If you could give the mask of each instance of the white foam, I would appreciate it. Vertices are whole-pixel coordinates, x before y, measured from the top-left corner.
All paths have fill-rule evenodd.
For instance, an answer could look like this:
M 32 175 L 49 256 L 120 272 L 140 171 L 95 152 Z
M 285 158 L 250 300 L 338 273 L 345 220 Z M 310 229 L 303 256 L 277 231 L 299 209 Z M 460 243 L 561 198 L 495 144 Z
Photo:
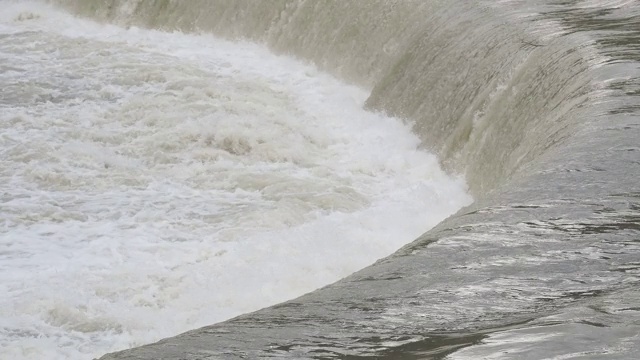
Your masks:
M 0 355 L 4 359 L 81 359 L 152 341 L 289 299 L 341 278 L 396 250 L 469 201 L 463 181 L 444 175 L 433 155 L 417 150 L 419 141 L 401 121 L 361 110 L 367 91 L 346 85 L 291 58 L 273 55 L 259 45 L 221 41 L 212 37 L 119 28 L 76 19 L 41 4 L 4 2 L 0 23 L 0 111 Z

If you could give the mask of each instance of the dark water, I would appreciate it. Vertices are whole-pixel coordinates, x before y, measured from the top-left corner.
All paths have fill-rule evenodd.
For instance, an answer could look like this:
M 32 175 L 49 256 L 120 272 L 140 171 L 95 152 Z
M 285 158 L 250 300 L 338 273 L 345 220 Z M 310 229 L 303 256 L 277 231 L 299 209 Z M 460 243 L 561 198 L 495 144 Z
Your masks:
M 211 31 L 224 37 L 244 37 L 269 44 L 276 51 L 294 54 L 346 79 L 372 89 L 367 107 L 406 118 L 423 140 L 424 146 L 436 151 L 451 171 L 464 171 L 477 201 L 392 255 L 336 283 L 288 302 L 143 347 L 109 355 L 104 359 L 306 358 L 453 359 L 601 359 L 635 359 L 640 353 L 640 6 L 637 1 L 547 1 L 484 2 L 448 1 L 261 1 L 224 1 L 202 2 L 139 1 L 127 12 L 122 10 L 127 1 L 66 2 L 67 6 L 83 14 L 119 23 L 192 31 Z

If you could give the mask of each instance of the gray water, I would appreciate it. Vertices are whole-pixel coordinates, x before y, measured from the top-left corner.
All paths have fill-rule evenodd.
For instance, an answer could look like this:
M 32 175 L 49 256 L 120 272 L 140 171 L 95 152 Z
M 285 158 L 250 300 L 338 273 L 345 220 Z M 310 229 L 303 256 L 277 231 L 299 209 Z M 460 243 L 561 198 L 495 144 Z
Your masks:
M 304 358 L 330 358 L 565 359 L 636 358 L 640 350 L 640 39 L 640 4 L 636 1 L 324 1 L 59 1 L 55 1 L 77 14 L 126 26 L 144 26 L 168 31 L 207 32 L 233 40 L 240 38 L 267 44 L 274 52 L 297 56 L 349 82 L 371 90 L 365 107 L 407 120 L 425 148 L 435 152 L 448 172 L 464 172 L 475 201 L 392 255 L 337 282 L 296 299 L 148 345 L 103 357 L 107 359 Z

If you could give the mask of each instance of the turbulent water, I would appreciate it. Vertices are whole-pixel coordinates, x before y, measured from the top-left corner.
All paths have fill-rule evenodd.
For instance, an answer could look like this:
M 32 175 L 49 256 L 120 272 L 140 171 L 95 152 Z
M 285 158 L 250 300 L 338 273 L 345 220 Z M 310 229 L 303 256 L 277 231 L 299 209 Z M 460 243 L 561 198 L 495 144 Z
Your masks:
M 85 358 L 158 339 L 295 297 L 358 270 L 403 245 L 468 201 L 463 182 L 444 175 L 433 155 L 415 149 L 420 142 L 401 121 L 361 110 L 367 92 L 343 84 L 308 65 L 275 55 L 256 45 L 226 42 L 207 36 L 193 36 L 105 26 L 76 19 L 44 5 L 4 3 L 0 30 L 2 131 L 1 209 L 0 341 L 3 359 Z
M 43 3 L 0 0 L 0 152 L 0 344 L 0 358 L 85 358 L 149 343 L 191 329 L 195 330 L 148 345 L 108 355 L 104 359 L 332 358 L 545 359 L 635 359 L 640 347 L 640 3 L 629 0 L 433 1 L 173 0 L 53 0 Z M 471 201 L 465 183 L 476 201 L 427 232 L 436 223 Z M 342 280 L 292 300 L 250 313 L 348 276 Z

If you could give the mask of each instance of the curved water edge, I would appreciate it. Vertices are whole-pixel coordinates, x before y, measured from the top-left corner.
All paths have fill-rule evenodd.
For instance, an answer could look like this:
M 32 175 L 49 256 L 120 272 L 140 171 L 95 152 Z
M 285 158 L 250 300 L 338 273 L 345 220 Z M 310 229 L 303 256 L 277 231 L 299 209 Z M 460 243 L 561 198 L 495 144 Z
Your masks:
M 342 278 L 388 255 L 470 201 L 463 181 L 444 174 L 434 155 L 417 149 L 419 140 L 401 120 L 362 110 L 368 92 L 343 83 L 309 65 L 271 53 L 262 45 L 224 41 L 208 35 L 190 35 L 120 27 L 79 19 L 41 3 L 0 1 L 8 5 L 0 16 L 0 51 L 5 71 L 0 72 L 0 161 L 0 319 L 0 353 L 13 359 L 84 358 L 151 342 L 291 299 Z
M 288 53 L 313 62 L 318 67 L 372 90 L 366 106 L 409 120 L 425 146 L 435 151 L 451 171 L 464 171 L 477 201 L 391 256 L 336 283 L 289 302 L 142 347 L 105 357 L 117 359 L 241 357 L 343 358 L 364 356 L 395 357 L 476 358 L 500 353 L 535 358 L 557 356 L 630 358 L 638 352 L 640 256 L 639 230 L 640 216 L 640 118 L 640 48 L 640 8 L 635 1 L 518 1 L 483 2 L 449 1 L 214 1 L 59 1 L 55 1 L 77 13 L 130 26 L 145 26 L 168 30 L 207 32 L 230 38 L 240 37 L 268 44 L 274 51 Z
M 453 171 L 465 172 L 474 195 L 485 194 L 573 132 L 573 124 L 583 117 L 579 109 L 593 105 L 605 86 L 594 79 L 594 67 L 607 62 L 609 58 L 594 48 L 594 39 L 566 27 L 541 4 L 524 9 L 519 2 L 487 2 L 471 5 L 465 2 L 423 1 L 313 2 L 280 0 L 263 2 L 241 1 L 192 2 L 188 4 L 168 1 L 125 1 L 95 2 L 61 1 L 76 12 L 127 26 L 142 26 L 171 31 L 208 32 L 231 39 L 247 39 L 268 44 L 274 51 L 294 55 L 312 62 L 322 69 L 372 90 L 367 107 L 410 120 L 425 146 L 436 152 Z

